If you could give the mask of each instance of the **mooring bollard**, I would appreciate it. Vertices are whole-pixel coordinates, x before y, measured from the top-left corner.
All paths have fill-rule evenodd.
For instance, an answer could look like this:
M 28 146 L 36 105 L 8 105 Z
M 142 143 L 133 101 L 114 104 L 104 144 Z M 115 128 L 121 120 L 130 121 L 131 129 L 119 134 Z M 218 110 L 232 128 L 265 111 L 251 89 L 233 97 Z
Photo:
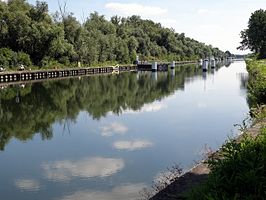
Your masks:
M 136 64 L 139 64 L 139 57 L 140 56 L 136 55 L 136 62 L 135 60 Z
M 211 58 L 211 68 L 215 68 L 216 64 L 214 57 L 212 60 Z
M 172 61 L 171 65 L 171 69 L 174 69 L 175 67 L 175 61 Z
M 199 65 L 202 66 L 203 64 L 203 60 L 201 58 L 199 61 Z
M 157 71 L 157 62 L 154 61 L 152 64 L 152 71 L 155 72 Z
M 208 69 L 208 65 L 209 63 L 207 59 L 205 59 L 203 63 L 202 68 L 203 71 L 207 71 Z

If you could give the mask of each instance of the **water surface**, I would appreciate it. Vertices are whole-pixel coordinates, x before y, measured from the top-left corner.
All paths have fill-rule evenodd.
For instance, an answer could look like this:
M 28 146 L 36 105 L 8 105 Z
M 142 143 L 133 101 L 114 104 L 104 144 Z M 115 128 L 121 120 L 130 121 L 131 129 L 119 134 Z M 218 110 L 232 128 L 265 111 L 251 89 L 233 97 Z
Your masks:
M 248 110 L 246 99 L 246 80 L 247 74 L 244 62 L 235 62 L 228 67 L 222 66 L 203 74 L 199 67 L 191 66 L 185 66 L 177 67 L 175 71 L 160 73 L 125 73 L 118 75 L 87 77 L 31 84 L 24 87 L 15 86 L 0 90 L 0 186 L 1 199 L 24 200 L 61 200 L 65 199 L 84 200 L 96 199 L 107 200 L 127 200 L 136 199 L 142 189 L 150 186 L 163 170 L 176 163 L 186 169 L 192 166 L 195 161 L 201 158 L 206 145 L 213 149 L 218 148 L 234 130 L 234 124 L 239 123 L 246 117 Z

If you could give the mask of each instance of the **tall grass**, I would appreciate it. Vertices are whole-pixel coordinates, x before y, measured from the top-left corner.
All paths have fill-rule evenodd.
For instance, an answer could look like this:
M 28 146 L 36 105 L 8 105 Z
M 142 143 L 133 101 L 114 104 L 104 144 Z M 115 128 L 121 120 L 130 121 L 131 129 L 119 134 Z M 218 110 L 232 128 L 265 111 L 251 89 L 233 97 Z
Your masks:
M 261 61 L 255 60 L 251 60 L 247 61 L 247 69 L 249 73 L 248 92 L 248 102 L 250 106 L 250 107 L 254 107 L 258 105 L 261 105 L 266 104 L 266 60 L 259 60 Z

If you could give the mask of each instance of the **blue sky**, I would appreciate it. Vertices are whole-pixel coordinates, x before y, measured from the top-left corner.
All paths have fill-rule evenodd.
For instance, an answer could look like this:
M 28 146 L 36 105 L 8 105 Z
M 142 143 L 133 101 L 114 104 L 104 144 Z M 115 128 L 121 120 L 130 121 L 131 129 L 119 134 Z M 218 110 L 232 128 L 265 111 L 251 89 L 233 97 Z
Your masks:
M 89 13 L 96 11 L 103 15 L 105 15 L 107 19 L 114 15 L 124 16 L 139 15 L 145 19 L 151 19 L 162 24 L 165 27 L 173 28 L 179 33 L 184 32 L 186 35 L 206 44 L 210 44 L 223 50 L 228 50 L 234 53 L 246 53 L 241 51 L 235 50 L 241 40 L 239 36 L 240 31 L 246 28 L 251 13 L 258 9 L 266 9 L 266 0 L 182 0 L 123 0 L 65 0 L 59 0 L 62 4 L 66 2 L 68 11 L 73 12 L 76 17 L 81 21 L 89 16 Z M 58 8 L 58 0 L 46 0 L 49 6 L 50 12 L 55 12 Z M 35 0 L 28 0 L 28 3 L 35 4 Z

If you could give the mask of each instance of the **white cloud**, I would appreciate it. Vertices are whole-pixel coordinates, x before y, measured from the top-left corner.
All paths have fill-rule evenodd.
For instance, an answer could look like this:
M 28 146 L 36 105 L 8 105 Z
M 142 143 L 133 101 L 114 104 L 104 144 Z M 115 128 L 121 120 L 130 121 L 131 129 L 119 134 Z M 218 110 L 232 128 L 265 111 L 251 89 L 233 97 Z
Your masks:
M 141 4 L 133 3 L 120 3 L 110 2 L 105 5 L 105 9 L 106 8 L 120 15 L 127 16 L 135 15 L 139 15 L 143 17 L 159 16 L 163 15 L 167 13 L 167 9 L 165 9 L 160 7 L 150 6 L 146 6 Z
M 200 9 L 196 12 L 201 15 L 202 14 L 208 14 L 209 12 L 209 10 L 207 9 Z
M 201 15 L 205 15 L 218 14 L 219 12 L 215 10 L 203 9 L 199 9 L 198 11 L 197 9 L 197 14 Z
M 40 183 L 38 181 L 31 179 L 18 179 L 16 180 L 15 181 L 15 186 L 22 191 L 38 191 L 40 188 Z
M 127 127 L 124 125 L 120 123 L 116 122 L 114 122 L 109 125 L 101 127 L 101 135 L 104 136 L 108 137 L 112 136 L 116 134 L 124 134 L 128 131 L 128 127 Z
M 160 21 L 159 22 L 165 27 L 172 28 L 176 26 L 177 26 L 177 20 L 172 18 L 162 18 L 158 20 Z
M 216 31 L 219 33 L 220 31 L 224 31 L 225 30 L 222 26 L 210 24 L 204 24 L 200 25 L 200 27 L 201 29 L 207 31 L 205 32 L 210 32 L 211 30 L 212 34 L 215 30 Z
M 173 18 L 168 17 L 167 12 L 168 14 L 168 9 L 156 6 L 147 6 L 142 4 L 136 3 L 120 3 L 110 2 L 105 5 L 105 8 L 121 16 L 127 16 L 138 15 L 145 19 L 150 19 L 157 23 L 161 23 L 164 27 L 172 28 L 177 25 L 177 20 Z
M 224 29 L 226 28 L 222 25 L 218 23 L 216 25 L 215 23 L 201 24 L 200 23 L 195 27 L 198 32 L 197 34 L 195 31 L 194 35 L 189 36 L 196 39 L 199 41 L 205 42 L 207 44 L 212 44 L 212 46 L 221 48 L 221 50 L 226 50 L 229 44 L 231 45 L 235 42 L 238 43 L 235 41 L 230 41 L 236 39 L 232 37 L 233 36 L 229 34 L 228 29 Z M 225 39 L 221 39 L 225 37 L 227 39 L 223 40 Z
M 113 144 L 113 147 L 119 150 L 127 150 L 131 151 L 145 149 L 143 148 L 148 148 L 153 146 L 153 143 L 149 141 L 145 140 L 135 140 L 131 141 L 118 141 Z
M 72 179 L 75 177 L 86 178 L 99 177 L 103 177 L 110 176 L 114 174 L 123 169 L 125 165 L 123 160 L 121 159 L 107 158 L 97 157 L 93 157 L 95 158 L 88 158 L 77 161 L 71 161 L 67 160 L 63 161 L 58 161 L 51 163 L 45 163 L 41 166 L 45 171 L 45 177 L 48 179 L 55 181 L 67 181 Z
M 62 200 L 133 200 L 138 199 L 142 196 L 140 196 L 140 192 L 143 188 L 148 187 L 144 184 L 140 183 L 141 184 L 131 184 L 115 187 L 113 190 L 104 192 L 105 191 L 78 191 L 71 195 L 63 197 Z

